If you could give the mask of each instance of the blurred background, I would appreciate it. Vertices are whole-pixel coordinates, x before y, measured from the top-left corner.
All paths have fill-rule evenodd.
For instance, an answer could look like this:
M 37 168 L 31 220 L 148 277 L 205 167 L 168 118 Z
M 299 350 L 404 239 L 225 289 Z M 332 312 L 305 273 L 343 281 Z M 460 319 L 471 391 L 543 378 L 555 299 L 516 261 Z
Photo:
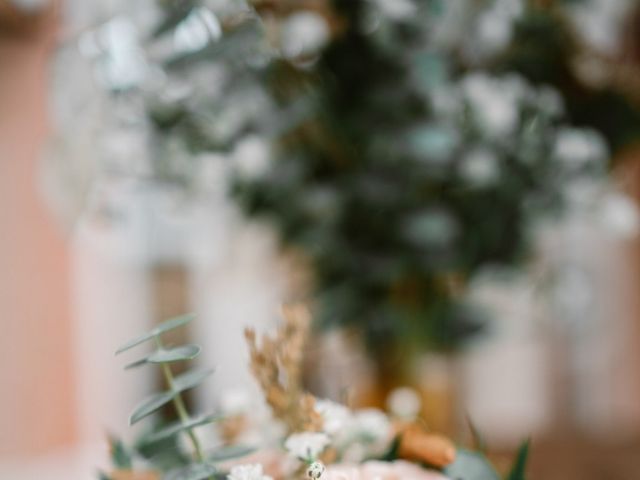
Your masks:
M 632 480 L 640 469 L 640 259 L 638 201 L 640 194 L 640 4 L 632 0 L 466 0 L 240 1 L 0 0 L 0 374 L 0 479 L 86 479 L 107 463 L 106 434 L 132 437 L 126 420 L 132 407 L 160 381 L 151 372 L 125 372 L 113 353 L 121 343 L 164 319 L 190 311 L 199 317 L 185 334 L 203 346 L 202 364 L 217 366 L 215 378 L 190 401 L 200 407 L 221 405 L 257 390 L 248 371 L 243 329 L 251 325 L 264 332 L 278 324 L 282 303 L 304 301 L 312 310 L 317 328 L 307 355 L 306 382 L 316 395 L 381 407 L 417 397 L 426 423 L 463 443 L 469 440 L 468 418 L 481 431 L 496 459 L 512 454 L 524 438 L 533 438 L 531 479 Z

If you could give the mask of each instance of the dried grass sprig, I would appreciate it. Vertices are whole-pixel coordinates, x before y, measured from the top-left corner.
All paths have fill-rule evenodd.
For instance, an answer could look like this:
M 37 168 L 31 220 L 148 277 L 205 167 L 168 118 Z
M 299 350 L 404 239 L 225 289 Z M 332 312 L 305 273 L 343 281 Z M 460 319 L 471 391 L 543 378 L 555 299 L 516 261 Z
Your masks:
M 273 336 L 264 334 L 258 343 L 254 329 L 245 329 L 245 335 L 249 346 L 251 370 L 262 390 L 266 401 L 272 411 L 274 416 L 285 424 L 289 432 L 314 431 L 322 431 L 322 418 L 315 409 L 315 398 L 304 390 L 302 383 L 302 367 L 304 356 L 304 350 L 308 340 L 310 328 L 310 314 L 302 304 L 293 306 L 285 306 L 282 310 L 284 321 Z

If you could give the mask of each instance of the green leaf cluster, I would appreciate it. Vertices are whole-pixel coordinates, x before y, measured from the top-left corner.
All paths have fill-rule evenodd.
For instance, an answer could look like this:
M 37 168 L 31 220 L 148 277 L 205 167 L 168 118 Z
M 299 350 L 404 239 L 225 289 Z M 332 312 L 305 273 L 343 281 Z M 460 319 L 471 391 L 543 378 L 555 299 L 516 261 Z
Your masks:
M 125 369 L 137 368 L 147 365 L 154 365 L 162 371 L 166 385 L 166 389 L 151 395 L 140 403 L 130 415 L 130 424 L 133 425 L 158 412 L 166 406 L 172 404 L 175 412 L 176 420 L 171 422 L 156 422 L 146 429 L 134 445 L 129 447 L 117 438 L 111 438 L 112 465 L 115 470 L 133 470 L 137 459 L 143 460 L 155 470 L 162 473 L 164 478 L 178 480 L 200 480 L 216 478 L 217 471 L 216 464 L 222 460 L 246 455 L 251 450 L 240 446 L 228 447 L 205 453 L 195 430 L 200 427 L 219 421 L 221 417 L 215 414 L 192 416 L 189 412 L 182 395 L 186 391 L 197 387 L 212 374 L 213 370 L 192 369 L 175 376 L 171 368 L 174 363 L 193 360 L 200 352 L 200 346 L 194 345 L 166 346 L 162 338 L 163 334 L 184 326 L 195 318 L 193 315 L 183 315 L 163 322 L 150 331 L 131 340 L 117 350 L 115 354 L 121 354 L 147 342 L 153 343 L 155 347 L 153 351 L 137 361 L 126 365 Z M 191 452 L 185 452 L 179 440 L 180 435 L 186 435 L 192 446 Z M 101 478 L 108 479 L 108 475 L 100 472 Z

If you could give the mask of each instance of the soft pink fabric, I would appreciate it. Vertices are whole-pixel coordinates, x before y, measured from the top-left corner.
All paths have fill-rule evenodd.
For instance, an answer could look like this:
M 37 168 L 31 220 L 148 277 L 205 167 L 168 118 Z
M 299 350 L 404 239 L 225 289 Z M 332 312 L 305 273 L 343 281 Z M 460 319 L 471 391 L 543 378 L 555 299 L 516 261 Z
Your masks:
M 372 461 L 359 465 L 333 465 L 328 467 L 326 475 L 326 480 L 447 480 L 447 477 L 438 472 L 430 470 L 426 470 L 412 463 L 403 461 L 387 462 Z

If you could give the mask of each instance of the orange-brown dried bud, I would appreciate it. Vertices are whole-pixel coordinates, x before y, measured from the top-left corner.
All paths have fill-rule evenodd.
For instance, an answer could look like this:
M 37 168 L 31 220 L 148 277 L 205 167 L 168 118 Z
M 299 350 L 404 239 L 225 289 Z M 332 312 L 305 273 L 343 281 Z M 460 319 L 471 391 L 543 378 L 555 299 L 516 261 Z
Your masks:
M 407 460 L 424 462 L 435 467 L 442 468 L 452 463 L 456 457 L 456 448 L 453 442 L 448 438 L 442 435 L 431 433 L 417 425 L 412 425 L 402 430 L 399 452 L 400 457 Z

